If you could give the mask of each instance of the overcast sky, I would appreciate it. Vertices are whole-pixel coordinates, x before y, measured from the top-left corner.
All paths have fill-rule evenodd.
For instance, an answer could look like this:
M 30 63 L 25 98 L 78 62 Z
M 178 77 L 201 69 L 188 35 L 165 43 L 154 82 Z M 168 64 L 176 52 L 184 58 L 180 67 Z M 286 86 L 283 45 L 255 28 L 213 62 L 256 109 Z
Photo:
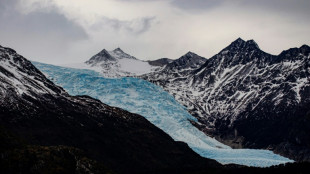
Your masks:
M 0 0 L 0 45 L 13 48 L 28 59 L 47 63 L 58 64 L 83 62 L 104 48 L 111 50 L 117 47 L 122 48 L 125 52 L 144 60 L 148 60 L 166 57 L 176 59 L 190 50 L 207 58 L 211 57 L 239 37 L 245 40 L 253 39 L 257 42 L 261 49 L 272 54 L 279 54 L 282 50 L 294 47 L 299 47 L 304 44 L 310 45 L 310 0 L 304 0 Z

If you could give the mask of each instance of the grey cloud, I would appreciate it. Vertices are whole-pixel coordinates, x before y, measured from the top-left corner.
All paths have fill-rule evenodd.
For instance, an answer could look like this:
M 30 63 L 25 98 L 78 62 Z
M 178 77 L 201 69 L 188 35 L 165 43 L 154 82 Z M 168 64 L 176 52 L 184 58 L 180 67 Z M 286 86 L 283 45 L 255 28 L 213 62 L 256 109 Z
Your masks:
M 107 18 L 108 17 L 103 17 L 100 22 L 98 22 L 92 26 L 92 29 L 99 30 L 103 27 L 108 26 L 112 27 L 113 29 L 118 31 L 123 30 L 130 33 L 137 34 L 141 34 L 148 31 L 150 29 L 156 18 L 154 17 L 145 17 L 137 19 L 127 21 L 115 19 Z
M 62 14 L 58 13 L 57 9 L 52 7 L 45 10 L 35 11 L 25 14 L 20 12 L 17 7 L 18 0 L 0 0 L 0 44 L 4 46 L 12 47 L 25 56 L 31 56 L 30 59 L 47 59 L 52 60 L 56 58 L 60 58 L 67 50 L 71 45 L 79 41 L 83 41 L 88 39 L 88 35 L 81 26 L 69 20 Z
M 149 2 L 154 1 L 161 1 L 159 0 L 118 0 L 116 1 L 121 1 L 126 2 L 124 1 L 131 2 L 138 2 L 141 1 L 139 2 L 143 1 L 145 2 L 145 1 Z M 167 1 L 165 0 L 160 0 L 163 1 Z
M 241 0 L 237 1 L 239 5 L 245 8 L 257 8 L 262 10 L 263 11 L 268 11 L 266 10 L 272 11 L 276 13 L 280 13 L 297 16 L 303 16 L 308 18 L 310 15 L 310 11 L 309 9 L 310 5 L 310 1 L 308 0 L 258 0 Z
M 8 13 L 9 11 L 14 10 L 15 4 L 16 4 L 18 0 L 1 0 L 0 3 L 0 15 L 1 15 L 0 17 L 2 17 Z
M 32 12 L 28 14 L 22 14 L 16 11 L 15 5 L 17 1 L 15 0 L 1 0 L 0 6 L 5 9 L 1 13 L 0 21 L 2 25 L 0 26 L 1 32 L 15 32 L 31 36 L 46 36 L 51 35 L 55 36 L 64 37 L 69 41 L 74 41 L 87 38 L 87 35 L 83 28 L 72 22 L 68 20 L 62 15 L 55 10 L 53 10 L 46 12 L 41 11 L 37 12 Z
M 171 3 L 173 5 L 177 7 L 186 10 L 195 11 L 199 10 L 198 11 L 210 9 L 214 8 L 220 5 L 224 1 L 218 0 L 172 0 Z
M 161 0 L 164 1 L 170 1 L 170 2 L 172 5 L 185 10 L 192 11 L 198 11 L 202 10 L 211 9 L 218 6 L 222 4 L 223 1 L 227 1 L 225 0 Z M 157 0 L 119 0 L 117 1 L 130 2 L 139 2 L 143 1 L 143 2 L 147 1 L 150 2 L 155 1 L 159 1 Z
M 277 10 L 281 10 L 288 11 L 292 10 L 294 11 L 298 9 L 304 12 L 309 10 L 310 1 L 308 0 L 293 0 L 295 1 L 289 0 L 258 0 L 260 1 L 254 0 L 239 0 L 235 1 L 242 5 L 247 5 L 254 6 L 271 8 Z
M 290 15 L 307 17 L 307 19 L 310 15 L 310 11 L 309 9 L 310 5 L 310 1 L 308 0 L 236 0 L 232 1 L 228 0 L 172 0 L 171 3 L 173 5 L 189 12 L 201 12 L 212 9 L 218 7 L 220 7 L 225 4 L 231 6 L 231 5 L 235 5 L 241 9 L 247 10 L 250 9 L 259 9 L 266 12 L 280 13 L 284 13 Z

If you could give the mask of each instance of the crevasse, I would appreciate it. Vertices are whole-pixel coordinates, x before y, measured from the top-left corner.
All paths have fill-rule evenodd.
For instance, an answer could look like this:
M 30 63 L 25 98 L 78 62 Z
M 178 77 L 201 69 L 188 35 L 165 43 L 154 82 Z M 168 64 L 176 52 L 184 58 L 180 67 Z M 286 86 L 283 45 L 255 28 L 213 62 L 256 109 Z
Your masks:
M 57 84 L 61 86 L 71 95 L 88 95 L 101 101 L 109 105 L 119 107 L 134 113 L 142 115 L 152 123 L 164 131 L 177 141 L 182 141 L 186 143 L 197 153 L 204 157 L 214 159 L 223 164 L 232 163 L 251 166 L 265 167 L 294 161 L 276 154 L 271 151 L 266 150 L 246 149 L 233 149 L 219 142 L 213 138 L 207 136 L 191 124 L 188 120 L 197 120 L 187 112 L 185 107 L 181 105 L 169 94 L 159 87 L 147 81 L 131 77 L 115 78 L 105 78 L 95 71 L 79 69 L 67 68 L 51 65 L 34 62 L 32 63 L 39 69 L 50 79 Z

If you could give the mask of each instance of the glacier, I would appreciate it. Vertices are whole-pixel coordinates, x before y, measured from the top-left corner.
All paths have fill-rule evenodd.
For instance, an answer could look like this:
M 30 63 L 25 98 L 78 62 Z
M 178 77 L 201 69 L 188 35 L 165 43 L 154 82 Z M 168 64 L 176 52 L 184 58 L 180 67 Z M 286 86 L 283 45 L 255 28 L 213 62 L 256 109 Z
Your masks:
M 214 159 L 223 164 L 227 164 L 231 163 L 249 166 L 264 167 L 281 164 L 294 161 L 276 154 L 268 150 L 246 149 L 233 149 L 204 134 L 191 124 L 190 121 L 197 121 L 196 118 L 189 114 L 184 106 L 178 103 L 173 96 L 166 92 L 162 88 L 144 80 L 131 77 L 113 78 L 105 78 L 100 73 L 90 70 L 69 68 L 52 65 L 36 62 L 32 62 L 35 66 L 47 76 L 51 80 L 58 85 L 62 87 L 71 95 L 87 95 L 100 100 L 106 104 L 124 109 L 137 114 L 141 115 L 168 134 L 176 141 L 182 141 L 188 144 L 190 148 L 203 157 Z

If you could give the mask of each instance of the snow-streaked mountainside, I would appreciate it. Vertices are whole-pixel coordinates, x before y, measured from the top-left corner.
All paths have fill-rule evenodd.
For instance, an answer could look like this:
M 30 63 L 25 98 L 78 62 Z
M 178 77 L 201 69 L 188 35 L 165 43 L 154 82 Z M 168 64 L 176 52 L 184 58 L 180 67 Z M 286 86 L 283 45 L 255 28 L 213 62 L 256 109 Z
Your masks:
M 238 39 L 218 54 L 207 61 L 207 63 L 185 76 L 171 76 L 175 72 L 160 71 L 147 75 L 147 79 L 151 81 L 158 81 L 163 82 L 162 86 L 168 91 L 175 96 L 177 100 L 188 107 L 188 109 L 198 116 L 208 120 L 208 128 L 214 128 L 217 119 L 229 118 L 231 125 L 243 111 L 247 108 L 249 104 L 254 104 L 250 107 L 254 109 L 265 100 L 271 98 L 275 107 L 284 101 L 287 105 L 295 105 L 301 102 L 303 89 L 310 86 L 309 79 L 309 73 L 306 67 L 309 62 L 309 55 L 305 55 L 301 53 L 283 53 L 279 56 L 285 57 L 282 59 L 265 53 L 259 49 L 256 43 L 252 40 L 246 42 L 240 39 Z M 191 103 L 195 103 L 198 107 L 193 106 Z M 306 49 L 306 47 L 300 49 Z
M 155 125 L 163 130 L 176 140 L 185 142 L 196 152 L 202 156 L 213 159 L 225 164 L 230 163 L 242 164 L 252 166 L 269 166 L 277 164 L 289 162 L 290 160 L 281 156 L 277 155 L 270 151 L 266 150 L 242 149 L 233 149 L 207 136 L 196 128 L 190 122 L 196 122 L 197 120 L 187 112 L 185 108 L 181 105 L 170 95 L 161 88 L 144 80 L 128 77 L 112 79 L 103 77 L 102 74 L 89 70 L 67 68 L 34 62 L 35 66 L 43 72 L 53 81 L 68 91 L 71 95 L 88 95 L 98 99 L 107 104 L 123 108 L 131 112 L 138 113 L 146 118 Z
M 13 93 L 19 95 L 25 94 L 31 96 L 35 94 L 48 94 L 65 93 L 60 87 L 54 86 L 52 82 L 45 78 L 30 62 L 19 55 L 12 49 L 6 48 L 0 46 L 0 94 L 1 98 L 5 98 L 9 97 Z
M 307 136 L 310 126 L 308 116 L 310 112 L 310 48 L 306 44 L 299 48 L 294 48 L 287 50 L 276 56 L 263 52 L 253 40 L 245 41 L 239 38 L 221 51 L 216 55 L 207 60 L 202 66 L 197 66 L 196 69 L 182 73 L 183 69 L 179 71 L 166 71 L 162 70 L 144 75 L 140 77 L 163 87 L 167 91 L 174 96 L 176 100 L 185 106 L 199 121 L 198 127 L 205 132 L 214 136 L 230 145 L 238 147 L 265 148 L 271 149 L 285 155 L 292 157 L 297 160 L 310 160 L 310 137 Z
M 119 108 L 109 106 L 88 96 L 72 96 L 49 80 L 29 61 L 11 49 L 0 46 L 0 144 L 1 148 L 0 169 L 2 173 L 35 173 L 39 171 L 47 171 L 45 167 L 52 168 L 59 173 L 68 173 L 68 169 L 74 173 L 101 173 L 105 171 L 106 167 L 118 173 L 150 173 L 155 171 L 190 171 L 214 169 L 222 166 L 214 160 L 203 158 L 191 150 L 185 143 L 174 141 L 171 137 L 138 114 L 134 114 Z M 80 153 L 84 153 L 87 158 L 98 161 L 98 165 L 92 166 Z M 69 149 L 64 151 L 55 150 L 56 155 L 50 154 L 49 148 L 64 148 Z M 64 169 L 59 169 L 55 163 L 63 163 Z M 72 156 L 73 151 L 81 151 L 77 156 Z M 38 146 L 45 151 L 38 150 Z M 62 159 L 53 159 L 57 156 Z
M 149 62 L 140 60 L 126 53 L 122 50 L 119 48 L 117 48 L 112 51 L 108 51 L 104 49 L 97 54 L 93 56 L 87 61 L 84 63 L 72 64 L 62 65 L 62 66 L 74 68 L 84 69 L 88 69 L 93 70 L 99 72 L 105 77 L 112 78 L 117 77 L 132 76 L 136 76 L 144 74 L 149 73 L 158 69 L 160 69 L 161 65 L 151 65 Z
M 116 68 L 109 69 L 111 60 L 117 59 L 106 51 L 92 57 L 88 62 L 105 77 L 111 77 L 110 74 L 119 74 L 113 77 L 132 76 L 144 79 L 162 87 L 173 96 L 180 103 L 185 106 L 192 115 L 197 118 L 199 123 L 194 125 L 206 133 L 235 148 L 257 148 L 270 149 L 276 152 L 299 161 L 310 161 L 310 136 L 306 136 L 310 129 L 310 90 L 309 79 L 310 75 L 309 46 L 305 45 L 299 48 L 294 48 L 284 51 L 278 55 L 272 55 L 262 51 L 254 40 L 245 41 L 239 38 L 211 58 L 206 59 L 194 53 L 190 52 L 175 60 L 165 58 L 147 62 L 150 64 L 159 67 L 150 72 L 146 71 L 140 75 L 133 73 L 124 73 Z M 96 62 L 107 62 L 102 64 L 108 66 L 96 66 Z M 135 59 L 124 53 L 126 60 Z
M 150 60 L 147 62 L 151 65 L 156 66 L 161 66 L 161 67 L 166 65 L 172 62 L 174 60 L 167 58 L 159 58 L 161 59 L 154 60 Z

